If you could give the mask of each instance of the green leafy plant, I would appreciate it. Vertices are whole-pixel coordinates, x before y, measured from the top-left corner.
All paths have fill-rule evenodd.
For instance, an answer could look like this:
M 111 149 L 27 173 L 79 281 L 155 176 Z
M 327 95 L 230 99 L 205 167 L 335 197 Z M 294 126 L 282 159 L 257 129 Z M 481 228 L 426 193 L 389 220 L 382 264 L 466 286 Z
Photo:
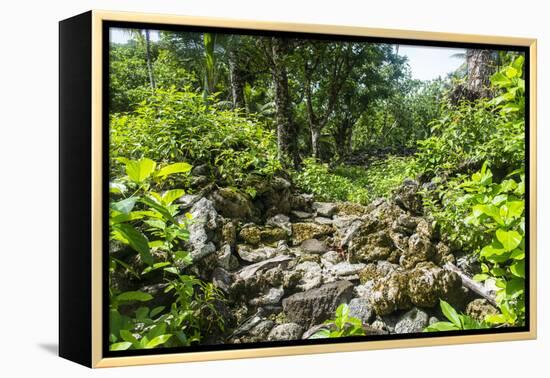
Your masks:
M 151 310 L 147 307 L 142 306 L 135 310 L 133 317 L 121 314 L 119 311 L 119 306 L 133 302 L 146 302 L 154 299 L 150 294 L 141 292 L 124 292 L 111 298 L 110 305 L 110 350 L 114 351 L 132 349 L 149 349 L 161 346 L 170 340 L 173 335 L 166 331 L 166 323 L 151 319 L 164 310 L 164 307 L 157 307 Z
M 353 336 L 364 336 L 365 332 L 362 326 L 362 320 L 349 316 L 349 306 L 344 303 L 339 305 L 335 313 L 335 319 L 325 321 L 325 323 L 330 329 L 322 329 L 313 335 L 312 338 L 335 338 Z
M 138 161 L 143 155 L 160 162 L 187 161 L 194 165 L 205 164 L 211 167 L 212 179 L 229 185 L 246 187 L 248 181 L 259 177 L 267 181 L 281 169 L 277 154 L 276 140 L 273 133 L 252 115 L 245 117 L 238 111 L 220 109 L 207 105 L 206 99 L 188 87 L 185 91 L 158 88 L 155 93 L 139 104 L 133 112 L 125 114 L 113 114 L 110 119 L 111 147 L 113 156 L 125 156 Z M 215 98 L 209 98 L 209 103 L 215 103 Z
M 454 331 L 459 330 L 466 330 L 488 328 L 489 326 L 484 322 L 480 322 L 467 315 L 459 314 L 451 305 L 440 299 L 440 307 L 444 315 L 449 321 L 447 322 L 442 321 L 434 323 L 425 328 L 424 332 Z
M 186 192 L 182 189 L 169 189 L 159 193 L 155 189 L 163 186 L 170 176 L 181 174 L 187 174 L 192 167 L 184 162 L 170 164 L 159 167 L 155 161 L 146 158 L 138 160 L 119 158 L 114 161 L 122 164 L 125 175 L 114 180 L 111 184 L 110 223 L 111 230 L 110 235 L 111 240 L 125 244 L 137 253 L 145 267 L 137 270 L 140 265 L 132 264 L 110 253 L 110 275 L 129 273 L 137 280 L 146 279 L 149 275 L 161 272 L 164 281 L 165 293 L 172 294 L 174 301 L 168 310 L 163 307 L 150 308 L 142 305 L 131 313 L 135 303 L 148 302 L 154 298 L 151 294 L 137 291 L 120 292 L 110 284 L 110 350 L 141 349 L 175 346 L 184 346 L 199 342 L 203 333 L 211 330 L 213 326 L 223 329 L 224 323 L 216 308 L 216 303 L 224 300 L 223 294 L 210 283 L 206 283 L 190 275 L 183 274 L 182 270 L 192 264 L 192 257 L 182 247 L 188 239 L 187 223 L 192 220 L 190 214 L 179 217 L 179 206 L 173 202 Z
M 321 163 L 312 158 L 305 159 L 302 170 L 294 174 L 294 181 L 298 187 L 305 191 L 312 193 L 320 200 L 334 201 L 334 200 L 355 202 L 365 205 L 377 198 L 390 196 L 393 190 L 397 188 L 406 177 L 414 176 L 415 172 L 412 159 L 392 156 L 388 156 L 387 158 L 375 161 L 367 167 L 340 165 L 331 170 L 327 164 Z
M 474 174 L 471 180 L 464 183 L 463 185 L 468 194 L 466 196 L 468 202 L 473 203 L 470 217 L 466 218 L 465 222 L 479 228 L 481 226 L 487 236 L 487 242 L 477 252 L 482 262 L 481 268 L 482 272 L 473 277 L 479 281 L 492 280 L 498 289 L 496 298 L 501 314 L 489 316 L 486 321 L 496 324 L 524 325 L 525 309 L 525 204 L 524 200 L 525 190 L 524 174 L 522 170 L 515 171 L 508 175 L 506 179 L 499 183 L 492 183 L 492 172 L 484 165 L 481 171 Z
M 524 160 L 524 139 L 525 121 L 524 117 L 525 95 L 525 85 L 522 75 L 524 57 L 520 55 L 491 77 L 492 88 L 500 94 L 492 100 L 478 100 L 474 102 L 462 102 L 457 105 L 452 105 L 449 101 L 443 102 L 441 116 L 430 123 L 433 136 L 418 142 L 418 150 L 416 155 L 418 167 L 421 171 L 433 176 L 446 171 L 455 172 L 465 166 L 479 166 L 486 161 L 493 167 L 518 167 L 522 165 Z

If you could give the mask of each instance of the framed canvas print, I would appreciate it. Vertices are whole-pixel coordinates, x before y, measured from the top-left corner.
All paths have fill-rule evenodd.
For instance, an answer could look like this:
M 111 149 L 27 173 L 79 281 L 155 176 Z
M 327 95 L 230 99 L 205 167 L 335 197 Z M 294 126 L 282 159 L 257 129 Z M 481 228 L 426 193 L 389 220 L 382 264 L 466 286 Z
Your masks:
M 273 23 L 176 16 L 92 11 L 60 22 L 60 356 L 87 366 L 98 367 L 527 339 L 536 337 L 536 43 L 535 39 L 449 34 L 322 25 Z

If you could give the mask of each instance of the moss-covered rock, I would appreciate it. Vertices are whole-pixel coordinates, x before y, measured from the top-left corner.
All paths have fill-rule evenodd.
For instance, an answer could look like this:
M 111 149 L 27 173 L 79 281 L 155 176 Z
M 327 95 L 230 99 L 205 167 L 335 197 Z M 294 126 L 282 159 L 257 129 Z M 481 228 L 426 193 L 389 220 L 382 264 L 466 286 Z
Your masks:
M 407 289 L 408 287 L 408 276 L 406 272 L 398 270 L 396 270 L 384 277 L 369 282 L 372 282 L 371 290 L 367 292 L 367 298 L 375 312 L 379 315 L 386 315 L 398 310 L 411 308 L 411 304 Z
M 415 306 L 431 308 L 437 305 L 440 298 L 454 304 L 460 303 L 464 298 L 464 294 L 460 277 L 454 273 L 443 269 L 430 262 L 419 263 L 414 269 L 405 269 L 384 262 L 383 264 L 369 264 L 360 274 L 361 281 L 369 289 L 363 291 L 376 313 L 381 316 L 389 314 L 397 310 L 405 310 Z
M 221 188 L 211 194 L 211 198 L 217 211 L 225 217 L 233 219 L 255 219 L 256 217 L 254 206 L 249 195 L 240 191 L 230 188 Z
M 337 202 L 336 205 L 336 213 L 340 216 L 359 216 L 364 215 L 368 213 L 367 207 L 361 205 L 357 203 L 349 202 Z
M 288 233 L 284 229 L 277 227 L 262 227 L 255 225 L 248 225 L 241 229 L 239 233 L 239 238 L 246 243 L 254 246 L 258 246 L 260 244 L 275 244 L 281 240 L 288 240 Z
M 241 229 L 239 233 L 239 238 L 245 242 L 246 243 L 255 246 L 259 245 L 261 241 L 261 228 L 257 226 L 253 225 L 251 226 L 247 226 Z
M 423 208 L 422 199 L 419 193 L 419 185 L 417 181 L 406 179 L 402 184 L 395 192 L 393 197 L 393 201 L 401 208 L 414 214 L 421 214 Z
M 228 221 L 223 225 L 222 230 L 222 244 L 226 244 L 230 246 L 232 249 L 235 247 L 236 241 L 236 227 L 234 222 L 232 221 Z
M 420 307 L 433 307 L 438 304 L 440 298 L 444 299 L 448 302 L 453 303 L 458 303 L 464 294 L 462 287 L 462 280 L 456 273 L 443 269 L 430 262 L 419 263 L 413 270 L 408 273 L 408 293 L 413 304 Z
M 430 240 L 424 236 L 415 233 L 409 238 L 408 243 L 408 248 L 402 251 L 402 255 L 400 259 L 400 264 L 405 268 L 410 269 L 414 267 L 421 262 L 430 261 L 434 257 L 435 253 L 435 248 L 432 244 Z
M 370 233 L 373 228 L 372 223 L 364 223 L 356 233 L 349 244 L 348 250 L 355 261 L 368 263 L 383 260 L 388 260 L 395 249 L 392 238 L 390 236 L 388 230 L 382 230 Z
M 300 245 L 304 241 L 310 239 L 321 239 L 330 235 L 335 231 L 330 225 L 324 225 L 313 223 L 305 222 L 300 223 L 294 223 L 292 226 L 292 240 L 294 245 Z
M 400 269 L 399 265 L 393 264 L 386 261 L 378 261 L 377 263 L 373 263 L 367 264 L 365 268 L 359 273 L 360 281 L 363 284 L 368 281 L 381 279 L 387 276 L 394 271 Z
M 494 315 L 499 313 L 499 311 L 485 299 L 478 298 L 469 303 L 466 308 L 466 314 L 475 319 L 479 321 L 484 321 L 487 315 Z

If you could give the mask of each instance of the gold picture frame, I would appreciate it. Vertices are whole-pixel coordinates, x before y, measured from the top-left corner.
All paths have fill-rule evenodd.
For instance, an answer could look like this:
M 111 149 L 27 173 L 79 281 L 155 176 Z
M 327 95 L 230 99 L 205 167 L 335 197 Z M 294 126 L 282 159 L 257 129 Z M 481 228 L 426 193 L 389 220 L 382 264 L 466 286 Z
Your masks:
M 89 81 L 84 81 L 83 94 L 90 90 L 89 103 L 83 102 L 80 106 L 87 111 L 86 115 L 72 115 L 63 116 L 73 101 L 83 101 L 78 96 L 71 99 L 69 94 L 60 96 L 61 130 L 61 166 L 68 155 L 63 155 L 64 147 L 64 122 L 79 120 L 90 120 L 90 128 L 83 127 L 82 141 L 90 143 L 91 158 L 82 163 L 89 162 L 88 179 L 82 182 L 83 187 L 89 185 L 90 198 L 85 201 L 90 221 L 77 230 L 70 227 L 78 227 L 67 218 L 63 220 L 63 209 L 61 215 L 60 240 L 64 240 L 70 232 L 86 233 L 89 244 L 85 243 L 78 249 L 85 249 L 86 259 L 76 261 L 68 254 L 69 244 L 60 241 L 60 275 L 60 355 L 93 368 L 152 364 L 275 356 L 428 346 L 535 339 L 537 335 L 537 307 L 536 303 L 537 275 L 536 253 L 537 203 L 536 129 L 537 97 L 537 39 L 374 28 L 347 26 L 270 22 L 138 13 L 116 12 L 94 10 L 83 15 L 61 22 L 60 74 L 65 75 L 63 59 L 72 59 L 81 52 L 72 50 L 79 48 L 89 49 L 89 66 Z M 103 353 L 103 331 L 104 324 L 102 239 L 104 235 L 103 198 L 104 194 L 103 151 L 105 141 L 103 105 L 104 55 L 104 23 L 109 21 L 163 25 L 180 25 L 285 32 L 383 38 L 406 40 L 518 46 L 528 48 L 529 60 L 529 114 L 528 118 L 529 152 L 529 269 L 528 273 L 529 289 L 529 329 L 522 332 L 446 336 L 434 336 L 427 338 L 407 338 L 395 340 L 382 340 L 347 343 L 265 347 L 180 353 L 168 352 L 160 354 L 113 357 L 105 357 Z M 65 299 L 75 295 L 76 288 L 88 290 L 81 302 L 81 311 L 89 311 L 89 317 L 83 318 L 81 323 L 68 326 L 69 317 L 74 315 L 68 307 L 75 304 L 71 299 Z M 75 34 L 81 30 L 89 40 L 89 44 L 79 46 Z M 91 345 L 78 352 L 73 351 L 76 338 Z M 70 90 L 71 76 L 61 80 L 61 92 Z M 74 277 L 75 272 L 87 272 L 81 277 Z M 78 282 L 89 279 L 87 286 Z M 63 168 L 60 180 L 63 187 Z M 84 334 L 74 335 L 79 329 Z M 76 241 L 73 241 L 73 254 Z

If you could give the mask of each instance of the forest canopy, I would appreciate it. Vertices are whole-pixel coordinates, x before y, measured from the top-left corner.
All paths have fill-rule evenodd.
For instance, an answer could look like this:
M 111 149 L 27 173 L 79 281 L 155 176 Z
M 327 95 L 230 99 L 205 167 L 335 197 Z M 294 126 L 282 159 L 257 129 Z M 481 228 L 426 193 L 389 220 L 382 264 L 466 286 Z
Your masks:
M 110 203 L 110 349 L 117 350 L 292 339 L 524 326 L 525 314 L 525 70 L 522 52 L 466 49 L 454 58 L 463 63 L 448 75 L 430 80 L 415 80 L 407 56 L 399 53 L 400 45 L 362 41 L 181 31 L 177 32 L 117 29 L 127 37 L 124 43 L 111 42 L 109 51 Z M 317 289 L 334 296 L 332 307 L 304 309 L 304 296 L 319 296 Z M 390 315 L 417 321 L 405 331 L 387 319 Z M 260 319 L 251 327 L 250 318 Z

